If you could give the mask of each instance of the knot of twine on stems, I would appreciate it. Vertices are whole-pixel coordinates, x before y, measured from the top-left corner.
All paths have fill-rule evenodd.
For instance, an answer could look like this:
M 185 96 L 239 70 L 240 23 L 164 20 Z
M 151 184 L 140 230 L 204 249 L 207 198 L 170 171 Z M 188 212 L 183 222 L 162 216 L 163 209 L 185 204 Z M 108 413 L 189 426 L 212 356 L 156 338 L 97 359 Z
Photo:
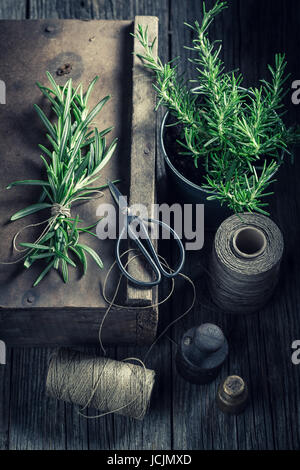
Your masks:
M 71 211 L 70 207 L 65 206 L 62 204 L 58 203 L 54 203 L 51 208 L 51 216 L 56 218 L 61 215 L 66 217 L 70 217 L 71 215 Z
M 8 262 L 0 262 L 0 264 L 4 264 L 8 265 L 15 264 L 25 259 L 30 248 L 20 249 L 17 245 L 17 239 L 23 232 L 29 228 L 37 227 L 41 225 L 47 224 L 47 225 L 38 237 L 32 244 L 38 244 L 47 233 L 48 233 L 59 216 L 61 215 L 65 217 L 70 217 L 71 213 L 71 209 L 68 207 L 58 203 L 54 203 L 51 208 L 51 217 L 44 220 L 35 224 L 29 224 L 22 228 L 14 235 L 12 243 L 13 244 L 13 248 L 16 252 L 21 253 L 25 253 L 23 256 L 14 261 Z
M 12 265 L 16 264 L 25 259 L 30 248 L 20 249 L 17 245 L 17 240 L 21 233 L 29 228 L 36 227 L 44 224 L 48 224 L 47 225 L 37 239 L 32 243 L 38 244 L 43 237 L 48 233 L 53 226 L 59 216 L 70 217 L 71 215 L 71 207 L 65 205 L 60 203 L 54 203 L 51 207 L 51 217 L 44 220 L 35 224 L 29 224 L 17 231 L 13 238 L 12 243 L 14 251 L 25 254 L 16 260 L 12 261 L 0 261 L 0 265 Z M 81 203 L 87 202 L 87 200 L 100 198 L 104 196 L 104 193 L 101 191 L 96 189 L 91 191 L 91 195 L 93 193 L 98 194 L 84 199 Z M 78 197 L 77 200 L 83 199 Z

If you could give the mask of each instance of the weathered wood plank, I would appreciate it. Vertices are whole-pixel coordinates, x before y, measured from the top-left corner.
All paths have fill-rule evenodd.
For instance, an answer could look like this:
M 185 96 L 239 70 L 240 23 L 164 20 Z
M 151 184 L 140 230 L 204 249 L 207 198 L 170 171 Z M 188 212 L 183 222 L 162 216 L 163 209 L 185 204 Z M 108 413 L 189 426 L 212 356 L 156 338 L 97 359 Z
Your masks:
M 47 449 L 52 450 L 65 448 L 65 421 L 58 418 L 65 415 L 65 404 L 49 398 L 45 396 L 45 379 L 48 362 L 51 351 L 31 348 L 25 349 L 17 348 L 13 350 L 13 361 L 11 365 L 12 374 L 11 380 L 12 386 L 9 408 L 10 406 L 10 416 L 9 449 L 22 450 L 30 450 Z
M 10 414 L 10 409 L 9 405 L 10 401 L 11 385 L 11 375 L 13 364 L 14 364 L 13 359 L 12 350 L 8 349 L 6 357 L 6 365 L 0 365 L 0 450 L 8 450 L 9 446 L 9 436 Z M 26 8 L 27 4 L 26 0 L 5 1 L 5 0 L 0 3 L 0 19 L 24 19 L 26 16 Z M 1 338 L 1 330 L 0 332 L 0 340 Z
M 186 269 L 195 277 L 200 276 L 197 282 L 198 301 L 194 312 L 181 328 L 176 328 L 175 338 L 177 342 L 187 328 L 205 321 L 215 322 L 222 327 L 229 340 L 230 350 L 229 361 L 218 381 L 229 373 L 239 373 L 248 381 L 251 393 L 251 402 L 245 413 L 238 417 L 225 416 L 217 410 L 214 401 L 216 384 L 200 387 L 190 385 L 182 381 L 174 371 L 173 391 L 174 425 L 174 447 L 201 449 L 284 449 L 299 448 L 299 410 L 296 404 L 299 399 L 299 369 L 290 363 L 290 345 L 299 335 L 297 324 L 297 310 L 299 291 L 296 274 L 300 263 L 299 250 L 296 241 L 298 230 L 291 222 L 299 220 L 298 191 L 297 181 L 299 173 L 298 162 L 292 169 L 288 164 L 280 173 L 280 179 L 271 207 L 273 217 L 284 231 L 287 246 L 282 271 L 282 280 L 276 296 L 266 309 L 258 315 L 246 318 L 232 318 L 203 308 L 202 304 L 207 302 L 206 292 L 200 288 L 206 277 L 194 270 L 197 263 L 194 256 L 187 262 Z M 296 32 L 299 26 L 296 11 L 296 2 L 264 2 L 235 0 L 230 2 L 228 10 L 211 27 L 211 37 L 224 40 L 223 56 L 229 69 L 240 66 L 246 78 L 244 85 L 257 84 L 259 78 L 266 76 L 266 64 L 273 62 L 274 52 L 286 50 L 293 79 L 297 79 L 297 69 L 294 57 Z M 190 32 L 181 26 L 177 18 L 183 18 L 189 23 L 201 17 L 198 4 L 191 7 L 182 2 L 172 2 L 172 56 L 179 56 L 181 46 L 190 42 Z M 174 298 L 174 309 L 181 310 L 180 294 Z M 192 77 L 192 68 L 184 60 L 182 68 Z M 209 242 L 206 237 L 204 254 L 210 251 Z M 295 115 L 295 111 L 289 104 L 289 115 Z M 193 426 L 189 425 L 188 418 L 193 415 Z M 215 3 L 209 0 L 208 7 Z M 199 264 L 204 261 L 199 255 Z M 185 292 L 185 303 L 189 297 Z M 294 11 L 292 22 L 290 12 Z
M 202 305 L 208 305 L 203 273 L 200 263 L 204 262 L 210 245 L 207 238 L 204 253 L 188 256 L 186 271 L 197 281 L 198 301 L 194 313 L 175 330 L 174 339 L 179 340 L 184 330 L 203 321 L 214 321 L 220 325 L 229 339 L 231 348 L 229 361 L 224 368 L 220 378 L 234 372 L 243 374 L 251 386 L 251 403 L 244 415 L 235 418 L 223 415 L 215 408 L 214 399 L 217 383 L 203 387 L 192 386 L 180 380 L 167 355 L 170 351 L 169 342 L 165 341 L 153 350 L 150 363 L 159 370 L 159 392 L 154 391 L 151 413 L 145 418 L 143 425 L 113 417 L 88 423 L 88 448 L 147 448 L 158 443 L 159 431 L 162 437 L 161 448 L 228 449 L 285 449 L 290 448 L 299 449 L 300 412 L 299 407 L 300 392 L 299 367 L 292 365 L 290 358 L 292 340 L 300 338 L 298 307 L 300 302 L 297 278 L 300 266 L 299 228 L 296 222 L 299 218 L 299 165 L 296 160 L 296 166 L 282 169 L 276 191 L 280 197 L 275 198 L 272 210 L 284 233 L 287 244 L 280 285 L 273 303 L 258 316 L 238 319 L 227 317 Z M 291 80 L 297 79 L 298 21 L 298 2 L 294 0 L 276 2 L 252 0 L 231 0 L 230 8 L 212 29 L 212 36 L 225 39 L 223 55 L 230 68 L 240 64 L 249 84 L 265 74 L 265 62 L 275 50 L 287 50 Z M 27 392 L 28 383 L 17 361 L 27 364 L 37 363 L 35 375 L 43 382 L 49 351 L 38 349 L 29 359 L 27 350 L 20 350 L 4 369 L 7 377 L 14 368 L 12 402 L 10 407 L 13 418 L 10 429 L 12 446 L 20 448 L 44 445 L 44 441 L 29 433 L 27 427 L 34 425 L 35 433 L 44 428 L 45 400 L 34 384 Z M 129 1 L 65 2 L 30 0 L 30 13 L 37 18 L 46 14 L 53 17 L 83 17 L 86 10 L 88 17 L 115 18 L 131 18 L 136 14 L 152 14 L 160 17 L 160 54 L 165 61 L 168 57 L 168 2 Z M 86 448 L 85 424 L 78 420 L 76 408 L 63 408 L 53 413 L 55 418 L 51 418 L 50 433 L 53 438 L 52 447 L 58 448 L 65 441 L 65 448 Z M 199 16 L 199 2 L 171 1 L 172 55 L 185 54 L 180 46 L 191 40 L 182 25 L 183 20 L 192 21 Z M 189 303 L 190 295 L 179 283 L 179 294 L 175 297 L 171 307 L 173 319 Z M 27 399 L 30 404 L 17 425 L 17 413 L 12 408 L 25 404 Z M 119 359 L 128 353 L 142 357 L 143 351 L 138 349 L 130 350 L 119 349 L 118 354 Z M 165 201 L 169 188 L 163 179 L 159 189 L 160 200 Z M 298 120 L 299 107 L 289 105 L 289 115 Z M 7 448 L 8 429 L 6 425 L 1 446 Z M 169 307 L 160 308 L 160 313 L 167 322 Z M 164 169 L 159 160 L 158 176 L 164 178 Z M 172 394 L 170 374 L 174 376 L 172 405 L 168 401 Z M 17 13 L 15 2 L 5 2 Z M 38 398 L 37 405 L 33 405 L 32 395 Z M 4 385 L 4 394 L 9 397 L 8 387 Z M 169 414 L 170 406 L 174 407 L 174 415 Z M 174 440 L 171 431 L 171 420 L 173 420 Z M 173 346 L 173 356 L 177 350 Z
M 2 0 L 0 3 L 0 19 L 22 19 L 26 18 L 27 10 L 27 0 Z
M 156 143 L 153 137 L 155 135 L 156 123 L 156 115 L 153 105 L 155 102 L 155 93 L 152 87 L 149 89 L 149 82 L 152 83 L 152 74 L 146 70 L 137 55 L 143 53 L 143 48 L 139 42 L 138 39 L 134 38 L 133 76 L 132 101 L 132 123 L 130 169 L 131 174 L 130 185 L 130 206 L 136 205 L 136 211 L 140 204 L 141 204 L 147 213 L 140 215 L 145 218 L 154 218 L 154 205 L 156 198 L 155 164 L 156 156 Z M 157 287 L 151 289 L 139 288 L 128 281 L 127 292 L 127 301 L 129 304 L 144 305 L 151 305 L 157 297 Z M 145 264 L 143 259 L 136 258 L 129 263 L 128 270 L 130 275 L 142 282 L 149 282 L 153 274 L 144 268 Z M 153 17 L 135 16 L 134 31 L 136 31 L 139 25 L 148 29 L 149 40 L 151 43 L 158 34 L 158 17 Z M 157 41 L 153 53 L 157 56 Z M 129 260 L 133 258 L 134 254 L 129 254 Z M 147 86 L 148 91 L 145 95 L 145 85 Z M 146 198 L 141 200 L 143 194 Z
M 0 366 L 0 450 L 7 450 L 9 447 L 9 405 L 10 401 L 11 381 L 12 357 L 12 353 L 11 349 L 6 351 L 6 365 L 2 364 Z
M 299 268 L 300 261 L 298 245 L 294 237 L 294 221 L 299 219 L 299 209 L 297 202 L 299 195 L 298 185 L 299 165 L 296 157 L 295 167 L 287 163 L 279 174 L 271 207 L 272 217 L 276 220 L 283 231 L 286 245 L 282 268 L 281 281 L 275 298 L 260 316 L 260 321 L 248 328 L 249 337 L 259 336 L 263 355 L 262 370 L 258 378 L 253 369 L 254 383 L 254 399 L 260 399 L 265 409 L 261 415 L 259 408 L 254 408 L 256 421 L 263 415 L 269 433 L 274 437 L 268 444 L 277 449 L 299 448 L 299 430 L 300 416 L 296 403 L 299 398 L 299 392 L 294 384 L 299 382 L 299 369 L 291 364 L 291 345 L 294 335 L 299 336 L 299 329 L 292 326 L 297 317 L 296 308 L 299 291 L 296 272 Z M 297 1 L 272 3 L 267 1 L 260 4 L 255 15 L 245 11 L 241 16 L 241 30 L 250 30 L 248 36 L 242 35 L 241 46 L 241 65 L 248 73 L 249 80 L 253 81 L 267 74 L 267 63 L 274 63 L 275 52 L 286 52 L 291 79 L 287 83 L 287 87 L 297 77 L 298 69 L 295 59 L 295 40 L 299 26 L 299 22 L 296 11 Z M 288 112 L 287 119 L 297 121 L 298 117 L 288 94 L 286 101 Z M 256 350 L 252 339 L 249 343 L 248 354 L 251 358 Z M 255 67 L 251 66 L 253 62 L 253 55 L 258 58 Z

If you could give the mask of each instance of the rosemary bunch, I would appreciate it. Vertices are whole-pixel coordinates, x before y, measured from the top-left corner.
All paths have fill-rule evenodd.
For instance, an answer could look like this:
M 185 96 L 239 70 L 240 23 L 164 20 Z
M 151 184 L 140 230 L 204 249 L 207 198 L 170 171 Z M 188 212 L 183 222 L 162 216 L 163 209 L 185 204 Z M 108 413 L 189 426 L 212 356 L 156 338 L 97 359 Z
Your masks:
M 68 266 L 76 267 L 75 258 L 82 266 L 85 274 L 87 266 L 86 254 L 90 255 L 101 269 L 104 265 L 96 252 L 88 246 L 80 242 L 80 233 L 87 233 L 96 236 L 91 230 L 96 224 L 86 227 L 80 227 L 79 216 L 71 217 L 71 206 L 78 201 L 87 201 L 94 198 L 96 194 L 100 192 L 103 187 L 95 187 L 91 185 L 98 180 L 100 172 L 112 156 L 116 147 L 116 138 L 107 149 L 105 137 L 112 128 L 98 132 L 97 128 L 91 129 L 91 124 L 110 97 L 106 95 L 90 112 L 88 108 L 89 97 L 98 77 L 91 82 L 85 94 L 81 84 L 74 90 L 71 79 L 62 87 L 57 84 L 48 71 L 47 75 L 51 88 L 37 83 L 38 87 L 50 102 L 57 118 L 55 123 L 50 122 L 38 104 L 34 106 L 42 122 L 46 128 L 49 148 L 39 145 L 43 153 L 41 157 L 45 167 L 47 178 L 43 180 L 31 180 L 17 181 L 10 184 L 7 189 L 20 185 L 42 186 L 42 194 L 38 202 L 17 212 L 10 219 L 16 220 L 45 209 L 52 212 L 46 222 L 46 227 L 39 238 L 33 243 L 20 243 L 21 246 L 28 250 L 25 257 L 24 266 L 28 269 L 36 260 L 45 259 L 46 266 L 34 283 L 35 287 L 52 268 L 61 269 L 63 280 L 68 281 Z
M 217 0 L 213 8 L 207 12 L 204 1 L 202 22 L 195 21 L 194 25 L 184 24 L 192 29 L 195 35 L 191 47 L 186 47 L 195 53 L 195 57 L 189 60 L 194 64 L 197 76 L 192 82 L 197 89 L 194 93 L 188 88 L 187 84 L 178 73 L 178 66 L 173 60 L 164 65 L 153 53 L 154 41 L 149 44 L 147 28 L 138 27 L 135 36 L 143 46 L 144 53 L 138 55 L 146 67 L 154 72 L 156 79 L 154 86 L 158 97 L 158 106 L 163 105 L 167 107 L 181 128 L 181 136 L 178 142 L 182 148 L 181 155 L 192 156 L 195 165 L 203 174 L 203 188 L 211 192 L 208 199 L 217 199 L 223 204 L 227 204 L 234 212 L 255 211 L 267 214 L 264 209 L 267 205 L 263 198 L 272 193 L 267 189 L 273 181 L 274 174 L 282 162 L 283 153 L 289 153 L 288 146 L 292 143 L 299 143 L 300 134 L 286 127 L 282 119 L 282 100 L 285 95 L 284 86 L 287 79 L 285 75 L 286 64 L 284 55 L 278 53 L 275 58 L 275 67 L 269 66 L 271 81 L 262 80 L 259 87 L 246 90 L 241 87 L 243 76 L 237 72 L 225 72 L 225 68 L 220 56 L 222 45 L 219 41 L 210 42 L 208 35 L 208 29 L 215 17 L 228 6 L 226 2 Z

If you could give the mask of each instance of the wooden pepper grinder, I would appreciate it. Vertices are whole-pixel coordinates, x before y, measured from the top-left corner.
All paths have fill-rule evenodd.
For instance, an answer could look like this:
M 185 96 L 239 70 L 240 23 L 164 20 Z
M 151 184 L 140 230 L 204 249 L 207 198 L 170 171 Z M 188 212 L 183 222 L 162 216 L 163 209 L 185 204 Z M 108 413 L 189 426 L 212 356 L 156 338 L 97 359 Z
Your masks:
M 188 330 L 183 336 L 177 353 L 176 360 L 177 370 L 183 378 L 192 383 L 199 384 L 204 384 L 212 382 L 217 376 L 228 355 L 228 343 L 222 331 L 217 325 L 206 323 Z
M 239 414 L 244 411 L 248 403 L 248 392 L 247 385 L 241 377 L 233 375 L 226 378 L 220 385 L 218 389 L 217 398 L 217 403 L 220 409 L 225 413 L 235 414 Z

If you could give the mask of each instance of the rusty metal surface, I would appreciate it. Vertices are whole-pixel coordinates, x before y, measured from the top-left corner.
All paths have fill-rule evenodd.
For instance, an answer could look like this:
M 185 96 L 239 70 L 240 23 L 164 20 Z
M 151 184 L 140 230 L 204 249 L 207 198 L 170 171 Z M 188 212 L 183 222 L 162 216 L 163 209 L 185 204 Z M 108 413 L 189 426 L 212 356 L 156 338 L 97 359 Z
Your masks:
M 99 129 L 116 126 L 109 140 L 116 136 L 120 139 L 117 153 L 99 179 L 100 184 L 105 182 L 107 178 L 122 178 L 123 187 L 127 188 L 126 177 L 129 173 L 129 147 L 130 143 L 132 42 L 130 35 L 132 21 L 119 21 L 33 20 L 28 21 L 0 21 L 0 42 L 4 46 L 0 48 L 1 79 L 5 81 L 7 88 L 7 104 L 0 106 L 0 149 L 1 161 L 0 184 L 0 261 L 11 260 L 17 257 L 12 251 L 12 239 L 16 232 L 29 223 L 35 223 L 48 217 L 47 210 L 14 222 L 9 222 L 10 216 L 19 209 L 36 202 L 39 192 L 29 187 L 14 188 L 8 191 L 4 188 L 14 180 L 40 178 L 42 165 L 37 144 L 45 142 L 45 130 L 33 108 L 35 102 L 45 109 L 46 104 L 35 84 L 37 80 L 46 85 L 45 71 L 49 70 L 62 85 L 71 76 L 76 83 L 82 82 L 85 89 L 96 74 L 100 79 L 94 89 L 90 102 L 91 107 L 108 93 L 113 96 L 106 105 L 95 122 Z M 100 254 L 106 269 L 100 271 L 92 259 L 88 259 L 88 272 L 82 279 L 74 269 L 71 273 L 69 284 L 65 285 L 56 271 L 51 272 L 37 288 L 32 289 L 32 283 L 43 268 L 42 263 L 25 270 L 22 264 L 8 266 L 0 264 L 0 307 L 5 309 L 52 308 L 74 307 L 81 308 L 100 308 L 105 306 L 101 293 L 101 288 L 107 269 L 114 259 L 114 241 L 99 241 L 88 235 L 81 237 Z M 112 202 L 109 193 L 105 190 L 105 197 L 72 209 L 74 215 L 78 212 L 87 225 L 97 220 L 96 210 L 100 202 Z M 19 241 L 33 241 L 40 232 L 40 227 L 23 233 Z

